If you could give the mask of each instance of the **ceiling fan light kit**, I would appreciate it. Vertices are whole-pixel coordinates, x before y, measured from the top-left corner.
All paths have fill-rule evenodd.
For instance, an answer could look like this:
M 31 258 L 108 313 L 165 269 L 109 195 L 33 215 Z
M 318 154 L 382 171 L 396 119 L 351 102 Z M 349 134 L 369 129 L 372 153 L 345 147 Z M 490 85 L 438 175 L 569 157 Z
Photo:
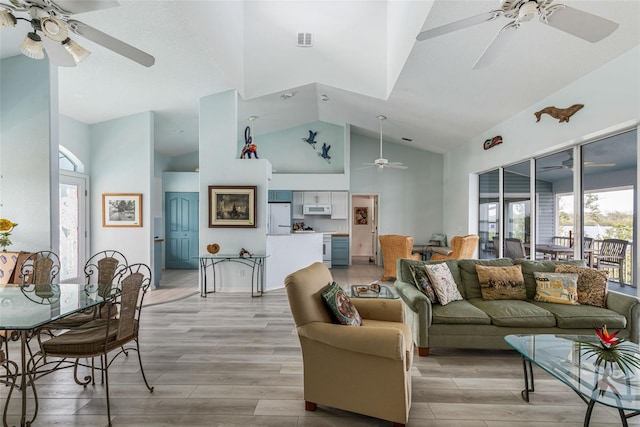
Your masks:
M 481 68 L 491 63 L 513 35 L 513 30 L 520 28 L 523 23 L 530 21 L 538 14 L 540 22 L 544 24 L 593 43 L 600 41 L 611 34 L 619 27 L 617 23 L 581 10 L 572 8 L 562 4 L 552 4 L 554 0 L 499 0 L 498 9 L 420 32 L 416 37 L 419 42 L 503 17 L 512 20 L 503 27 L 475 63 L 473 69 Z
M 116 0 L 88 1 L 70 2 L 67 8 L 60 7 L 53 0 L 10 0 L 10 4 L 0 3 L 0 29 L 15 27 L 17 20 L 30 21 L 33 30 L 29 33 L 19 47 L 23 54 L 34 59 L 43 59 L 45 47 L 50 61 L 53 65 L 62 66 L 75 66 L 92 53 L 73 40 L 69 38 L 69 31 L 83 37 L 144 66 L 149 67 L 155 63 L 155 57 L 70 17 L 75 14 L 98 10 L 119 5 Z M 42 39 L 38 33 L 44 34 L 47 39 L 47 45 L 43 46 Z M 30 18 L 20 17 L 20 13 L 27 14 Z M 53 45 L 49 40 L 58 43 Z
M 19 47 L 20 51 L 26 56 L 33 59 L 44 59 L 44 54 L 41 37 L 34 32 L 29 32 Z

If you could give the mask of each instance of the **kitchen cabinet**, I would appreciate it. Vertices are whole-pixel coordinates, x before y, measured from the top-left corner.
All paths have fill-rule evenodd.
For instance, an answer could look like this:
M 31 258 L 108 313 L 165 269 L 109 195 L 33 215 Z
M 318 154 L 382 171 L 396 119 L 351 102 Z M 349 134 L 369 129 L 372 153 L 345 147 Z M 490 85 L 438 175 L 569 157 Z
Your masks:
M 331 260 L 332 268 L 344 268 L 348 267 L 349 263 L 349 236 L 332 236 L 331 247 Z
M 348 206 L 349 206 L 348 199 L 348 192 L 340 191 L 342 192 L 331 192 L 331 202 L 332 208 L 331 219 L 348 219 L 348 213 L 349 215 Z
M 303 209 L 304 199 L 304 193 L 300 191 L 292 191 L 292 219 L 304 219 Z
M 303 204 L 308 205 L 331 205 L 331 192 L 327 191 L 315 192 L 317 191 L 305 191 L 303 198 Z
M 288 190 L 268 190 L 268 202 L 279 202 L 292 203 L 292 191 Z

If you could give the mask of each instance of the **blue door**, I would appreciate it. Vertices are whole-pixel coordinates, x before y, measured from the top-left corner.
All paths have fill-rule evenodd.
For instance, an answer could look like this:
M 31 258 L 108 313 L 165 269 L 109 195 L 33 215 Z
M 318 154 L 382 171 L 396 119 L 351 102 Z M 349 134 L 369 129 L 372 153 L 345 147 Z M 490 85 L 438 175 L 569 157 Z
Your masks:
M 166 241 L 165 250 L 165 265 L 167 269 L 198 269 L 198 247 L 199 217 L 198 212 L 199 206 L 199 193 L 195 192 L 167 192 L 165 195 L 165 237 Z

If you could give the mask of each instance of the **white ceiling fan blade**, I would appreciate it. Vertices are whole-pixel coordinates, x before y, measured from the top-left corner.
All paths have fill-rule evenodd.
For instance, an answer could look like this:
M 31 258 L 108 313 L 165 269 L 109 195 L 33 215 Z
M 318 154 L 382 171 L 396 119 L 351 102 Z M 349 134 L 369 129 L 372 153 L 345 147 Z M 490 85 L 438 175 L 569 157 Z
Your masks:
M 548 15 L 541 15 L 541 21 L 553 27 L 593 43 L 600 41 L 615 31 L 619 26 L 619 24 L 598 16 L 576 9 L 562 5 L 557 5 L 562 7 L 553 8 Z
M 616 163 L 598 163 L 590 162 L 586 161 L 588 162 L 584 162 L 584 166 L 587 167 L 615 167 L 616 165 Z
M 76 64 L 72 56 L 66 50 L 61 43 L 51 40 L 45 37 L 42 38 L 42 39 L 45 52 L 51 64 L 56 66 L 71 67 L 75 67 Z
M 501 15 L 503 11 L 491 11 L 454 22 L 438 27 L 426 30 L 419 33 L 416 38 L 418 41 L 422 41 L 462 29 L 485 22 L 490 21 Z
M 363 166 L 358 168 L 352 169 L 355 170 L 362 170 L 371 168 L 377 165 L 373 164 L 374 163 L 364 163 L 362 164 L 366 166 Z
M 67 22 L 69 27 L 73 32 L 113 51 L 146 67 L 152 66 L 155 62 L 154 57 L 130 45 L 107 34 L 77 20 L 68 20 Z
M 403 165 L 402 163 L 396 162 L 392 162 L 387 164 L 387 167 L 391 168 L 400 169 L 408 169 L 408 166 Z
M 518 26 L 515 20 L 502 28 L 475 63 L 472 68 L 475 69 L 480 69 L 492 63 L 504 48 L 512 39 Z
M 57 6 L 70 14 L 78 14 L 98 10 L 116 7 L 120 6 L 119 2 L 115 0 L 56 0 L 55 2 Z

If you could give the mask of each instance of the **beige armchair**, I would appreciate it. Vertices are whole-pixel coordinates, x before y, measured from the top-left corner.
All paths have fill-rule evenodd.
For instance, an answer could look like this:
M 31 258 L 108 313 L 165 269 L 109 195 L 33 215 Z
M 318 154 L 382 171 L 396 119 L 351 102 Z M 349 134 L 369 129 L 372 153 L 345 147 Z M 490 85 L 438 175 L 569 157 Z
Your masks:
M 400 235 L 380 235 L 379 238 L 382 256 L 384 270 L 380 280 L 384 281 L 391 278 L 396 278 L 396 263 L 398 258 L 407 258 L 417 260 L 421 260 L 421 255 L 417 253 L 412 255 L 412 252 L 414 241 L 413 237 Z
M 304 376 L 304 389 L 305 409 L 313 412 L 318 404 L 392 421 L 395 426 L 403 426 L 407 421 L 411 403 L 411 368 L 413 357 L 413 345 L 411 328 L 403 322 L 404 314 L 401 300 L 362 298 L 350 298 L 362 318 L 362 326 L 346 326 L 333 323 L 330 314 L 323 301 L 321 294 L 333 281 L 330 271 L 323 263 L 315 263 L 287 276 L 285 280 L 286 291 L 302 349 Z
M 455 236 L 451 239 L 450 244 L 452 251 L 449 255 L 443 255 L 435 252 L 429 260 L 465 259 L 471 259 L 478 245 L 479 237 L 476 235 L 467 235 L 465 236 Z

